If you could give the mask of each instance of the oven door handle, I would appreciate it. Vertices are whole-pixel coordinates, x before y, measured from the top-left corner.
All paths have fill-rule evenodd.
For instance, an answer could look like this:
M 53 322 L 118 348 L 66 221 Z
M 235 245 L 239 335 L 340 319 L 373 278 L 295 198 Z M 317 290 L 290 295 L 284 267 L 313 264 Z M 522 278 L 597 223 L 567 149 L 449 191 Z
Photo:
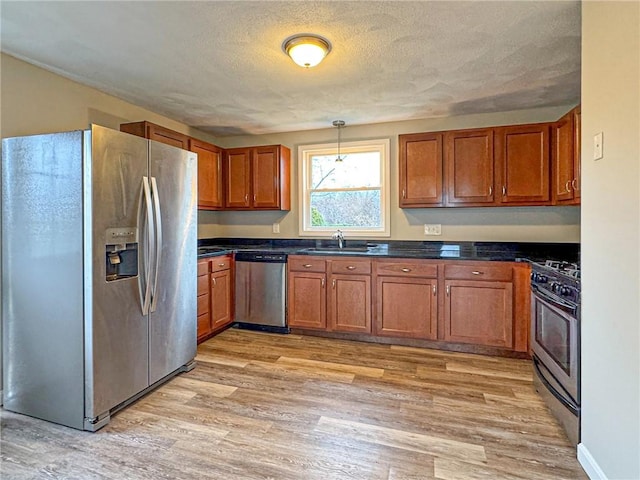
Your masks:
M 540 367 L 540 361 L 533 355 L 533 360 L 534 366 L 536 373 L 545 386 L 554 397 L 560 402 L 575 416 L 579 416 L 579 407 L 574 403 L 568 399 L 563 395 L 547 380 Z
M 535 285 L 531 285 L 532 290 L 534 294 L 542 299 L 551 305 L 556 307 L 574 316 L 575 316 L 577 312 L 577 308 L 576 306 L 563 301 L 563 300 L 556 298 L 550 296 L 540 289 Z

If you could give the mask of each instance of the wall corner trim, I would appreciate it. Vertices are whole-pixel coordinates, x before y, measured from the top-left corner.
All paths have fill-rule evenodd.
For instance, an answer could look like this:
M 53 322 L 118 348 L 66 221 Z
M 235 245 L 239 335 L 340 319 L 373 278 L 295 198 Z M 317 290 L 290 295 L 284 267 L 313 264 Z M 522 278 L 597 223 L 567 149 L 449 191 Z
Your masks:
M 609 480 L 605 474 L 584 444 L 585 443 L 580 443 L 577 448 L 577 458 L 580 464 L 585 471 L 588 476 L 591 480 Z

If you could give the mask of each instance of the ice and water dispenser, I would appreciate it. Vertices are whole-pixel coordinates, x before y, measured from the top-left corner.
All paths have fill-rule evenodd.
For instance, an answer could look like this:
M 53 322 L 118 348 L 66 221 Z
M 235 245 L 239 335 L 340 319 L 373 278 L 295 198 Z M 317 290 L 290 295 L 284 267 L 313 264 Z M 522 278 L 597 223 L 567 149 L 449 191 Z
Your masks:
M 106 230 L 105 249 L 106 273 L 106 280 L 107 282 L 138 276 L 138 254 L 139 250 L 138 237 L 138 229 L 135 227 L 121 227 L 119 228 L 110 228 Z

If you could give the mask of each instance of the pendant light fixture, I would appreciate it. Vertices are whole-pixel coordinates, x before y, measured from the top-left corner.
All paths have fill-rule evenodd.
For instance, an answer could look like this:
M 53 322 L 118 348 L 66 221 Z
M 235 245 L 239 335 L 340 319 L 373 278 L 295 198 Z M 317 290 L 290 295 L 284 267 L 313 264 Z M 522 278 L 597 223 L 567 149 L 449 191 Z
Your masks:
M 331 50 L 331 45 L 329 41 L 322 37 L 312 34 L 297 34 L 286 39 L 283 43 L 282 48 L 287 55 L 298 65 L 305 68 L 310 68 L 318 65 Z
M 336 156 L 335 162 L 342 162 L 344 159 L 344 157 L 341 157 L 340 153 L 341 137 L 341 129 L 345 127 L 345 122 L 342 120 L 334 120 L 332 123 L 334 127 L 338 129 L 337 153 L 337 158 Z

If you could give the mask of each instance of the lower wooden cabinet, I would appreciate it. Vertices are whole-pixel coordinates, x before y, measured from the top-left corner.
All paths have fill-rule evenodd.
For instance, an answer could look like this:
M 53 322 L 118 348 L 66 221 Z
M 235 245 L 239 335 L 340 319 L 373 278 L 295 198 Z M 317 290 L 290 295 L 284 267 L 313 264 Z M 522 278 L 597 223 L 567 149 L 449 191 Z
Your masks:
M 469 343 L 479 345 L 501 347 L 511 349 L 513 345 L 513 285 L 509 282 L 478 281 L 452 280 L 446 282 L 445 293 L 444 332 L 444 340 L 448 342 Z
M 528 264 L 511 262 L 392 259 L 369 259 L 342 257 L 289 256 L 288 295 L 289 325 L 293 328 L 360 334 L 369 336 L 402 338 L 429 341 L 428 346 L 437 347 L 455 344 L 473 351 L 479 347 L 524 353 L 528 352 L 528 341 L 530 296 L 528 279 L 529 269 Z
M 232 323 L 233 319 L 233 311 L 232 307 L 233 293 L 232 287 L 233 283 L 233 260 L 231 255 L 207 258 L 198 260 L 198 308 L 197 337 L 199 343 L 203 341 Z
M 437 263 L 426 261 L 391 261 L 381 260 L 376 262 L 376 311 L 375 334 L 381 336 L 404 337 L 433 340 L 437 340 L 438 303 L 437 288 L 437 280 L 438 268 Z

